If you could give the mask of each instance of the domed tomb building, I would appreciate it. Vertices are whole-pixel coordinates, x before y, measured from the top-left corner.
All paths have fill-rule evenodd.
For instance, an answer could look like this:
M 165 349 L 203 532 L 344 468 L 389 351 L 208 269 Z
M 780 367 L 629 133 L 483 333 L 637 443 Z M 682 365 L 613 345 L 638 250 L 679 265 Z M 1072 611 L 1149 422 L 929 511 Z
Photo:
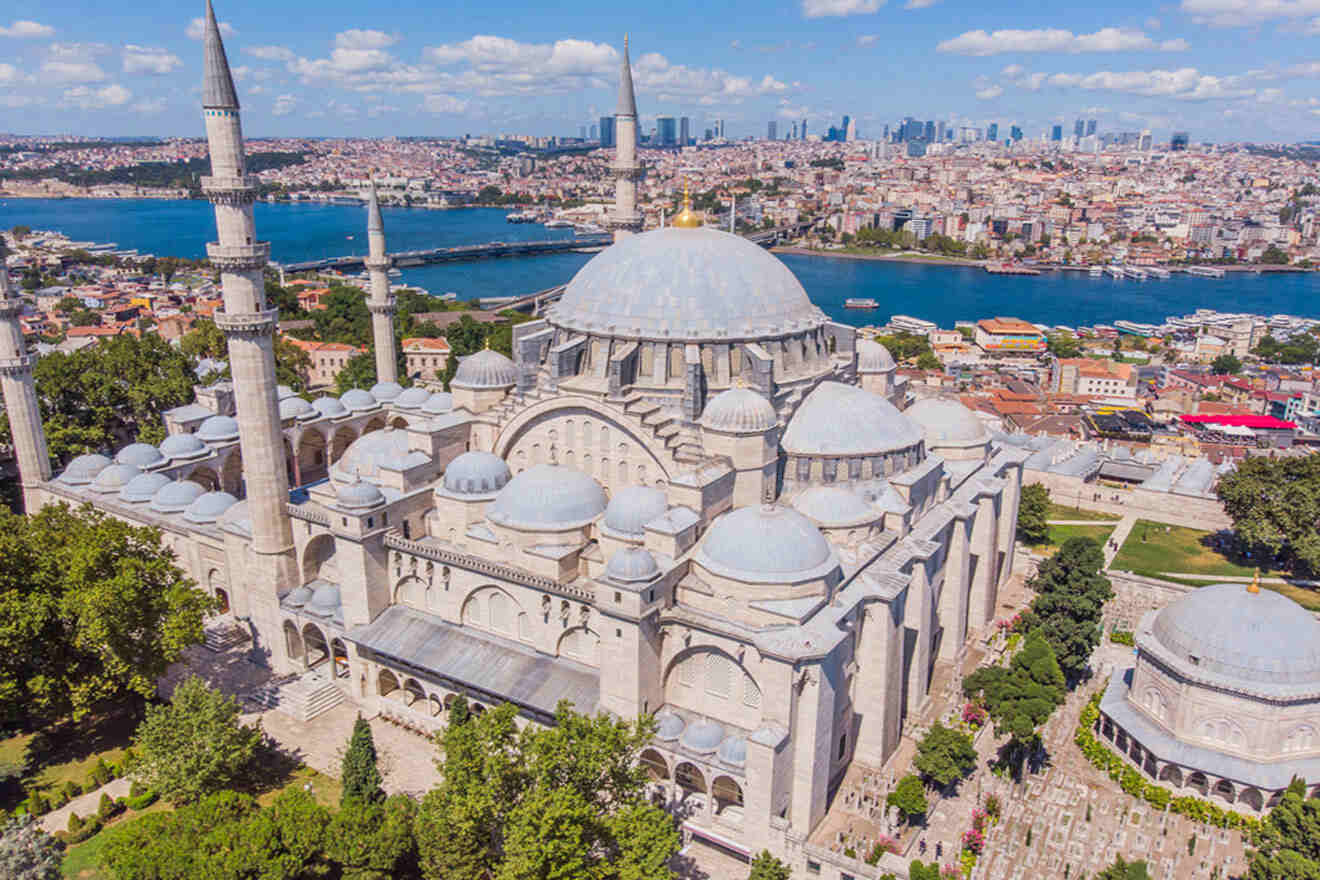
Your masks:
M 27 363 L 12 349 L 17 310 L 0 306 L 6 402 L 14 433 L 28 507 L 57 502 L 87 503 L 130 522 L 156 526 L 188 575 L 222 600 L 223 613 L 207 627 L 211 647 L 244 646 L 250 658 L 293 680 L 285 706 L 308 717 L 340 701 L 428 734 L 443 729 L 456 694 L 477 710 L 509 701 L 527 723 L 550 724 L 561 700 L 584 712 L 656 715 L 658 732 L 642 757 L 657 795 L 683 816 L 684 835 L 745 857 L 766 847 L 805 872 L 807 840 L 824 818 L 831 793 L 853 761 L 880 767 L 924 702 L 938 669 L 959 663 L 970 640 L 992 624 L 1010 570 L 1024 450 L 991 446 L 964 410 L 910 418 L 886 352 L 857 342 L 853 328 L 828 321 L 782 262 L 744 239 L 700 225 L 688 210 L 669 228 L 627 235 L 588 262 L 544 315 L 514 328 L 513 359 L 487 349 L 462 360 L 448 392 L 391 382 L 306 402 L 276 384 L 271 349 L 274 319 L 259 278 L 268 256 L 250 215 L 255 188 L 245 171 L 238 103 L 215 18 L 207 7 L 203 101 L 214 172 L 202 184 L 216 204 L 219 241 L 210 245 L 226 297 L 216 322 L 228 336 L 234 380 L 199 390 L 196 402 L 166 415 L 167 440 L 78 457 L 50 476 Z M 372 236 L 384 236 L 379 210 L 368 210 Z M 391 304 L 377 295 L 374 317 L 389 318 Z M 630 81 L 620 104 L 636 116 Z M 389 320 L 373 320 L 373 330 L 393 338 Z M 373 245 L 373 272 L 390 263 Z M 0 273 L 0 305 L 14 301 Z

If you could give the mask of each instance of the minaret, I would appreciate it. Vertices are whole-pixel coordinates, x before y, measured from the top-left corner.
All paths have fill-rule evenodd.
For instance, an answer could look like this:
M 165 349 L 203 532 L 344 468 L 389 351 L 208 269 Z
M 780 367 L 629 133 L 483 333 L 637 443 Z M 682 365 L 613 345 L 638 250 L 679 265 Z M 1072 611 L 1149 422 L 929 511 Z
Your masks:
M 607 220 L 607 225 L 614 230 L 615 241 L 630 234 L 642 231 L 643 219 L 636 205 L 636 194 L 637 182 L 642 175 L 642 169 L 637 157 L 637 112 L 633 86 L 627 35 L 625 36 L 618 103 L 615 116 L 616 154 L 611 170 L 616 180 L 616 192 L 614 212 Z
M 368 207 L 368 233 L 369 255 L 365 261 L 370 280 L 370 293 L 366 306 L 371 314 L 377 382 L 397 382 L 397 363 L 393 319 L 396 309 L 396 301 L 390 290 L 387 272 L 391 262 L 386 253 L 383 223 L 374 180 L 371 185 Z
M 34 384 L 31 357 L 27 355 L 19 318 L 23 303 L 10 286 L 3 241 L 0 241 L 0 385 L 9 419 L 13 445 L 18 465 L 25 512 L 35 514 L 39 507 L 38 485 L 51 477 L 50 461 Z
M 269 259 L 269 243 L 256 240 L 252 206 L 259 185 L 255 176 L 246 175 L 239 105 L 211 1 L 206 0 L 205 12 L 203 106 L 211 163 L 211 176 L 202 178 L 202 189 L 215 208 L 218 241 L 207 245 L 208 258 L 221 274 L 223 310 L 215 312 L 215 323 L 226 334 L 240 437 L 240 446 L 257 572 L 257 599 L 273 601 L 276 592 L 295 586 L 296 572 L 288 505 L 288 487 L 273 355 L 277 310 L 266 307 L 263 270 Z

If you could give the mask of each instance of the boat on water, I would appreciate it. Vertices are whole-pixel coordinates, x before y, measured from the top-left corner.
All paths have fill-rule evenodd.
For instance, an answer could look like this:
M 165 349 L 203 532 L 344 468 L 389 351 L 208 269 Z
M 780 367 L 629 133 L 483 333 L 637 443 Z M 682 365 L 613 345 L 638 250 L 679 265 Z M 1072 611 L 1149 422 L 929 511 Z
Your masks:
M 1124 279 L 1126 275 L 1123 268 L 1119 266 L 1114 266 L 1113 265 L 1105 267 L 1105 270 L 1109 275 L 1116 279 L 1120 280 Z
M 995 262 L 987 263 L 984 268 L 989 273 L 995 274 L 1018 275 L 1036 276 L 1041 274 L 1040 270 L 1028 267 L 1021 264 L 1009 262 Z
M 1214 267 L 1204 266 L 1192 266 L 1187 269 L 1188 274 L 1200 277 L 1215 278 L 1224 278 L 1226 273 L 1223 269 Z
M 1131 279 L 1143 281 L 1147 279 L 1147 274 L 1143 269 L 1130 266 L 1125 266 L 1124 271 L 1125 275 Z
M 590 223 L 578 224 L 574 225 L 574 231 L 578 234 L 603 234 L 606 230 L 601 226 Z
M 844 307 L 850 309 L 875 309 L 879 307 L 878 301 L 873 298 L 849 298 L 845 300 Z
M 1104 268 L 1101 266 L 1091 266 L 1088 271 L 1089 276 L 1093 278 L 1098 278 L 1103 276 L 1104 272 Z
M 506 215 L 506 221 L 512 223 L 530 223 L 535 221 L 537 217 L 536 213 L 531 211 L 515 211 Z
M 547 228 L 572 228 L 575 224 L 569 220 L 559 218 L 556 218 L 545 221 L 543 225 Z
M 1167 279 L 1171 277 L 1171 272 L 1167 269 L 1155 266 L 1147 267 L 1145 269 L 1150 276 L 1162 279 Z

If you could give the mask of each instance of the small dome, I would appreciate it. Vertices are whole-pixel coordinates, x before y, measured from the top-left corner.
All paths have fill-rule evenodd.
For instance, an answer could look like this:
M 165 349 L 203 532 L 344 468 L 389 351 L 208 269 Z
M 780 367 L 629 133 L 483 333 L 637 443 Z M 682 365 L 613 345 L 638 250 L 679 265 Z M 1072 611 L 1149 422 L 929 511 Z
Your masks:
M 297 393 L 288 385 L 281 384 L 277 386 L 277 399 L 282 401 L 283 400 L 289 398 L 297 397 Z
M 722 725 L 712 720 L 703 718 L 687 725 L 680 739 L 681 745 L 698 753 L 707 754 L 715 752 L 725 737 L 725 731 Z
M 336 493 L 336 502 L 340 507 L 350 510 L 367 510 L 384 504 L 386 500 L 380 489 L 372 483 L 357 480 L 338 489 Z
M 472 389 L 491 389 L 508 387 L 517 383 L 517 368 L 512 360 L 500 353 L 489 349 L 484 349 L 461 359 L 450 386 Z
M 747 739 L 742 736 L 729 736 L 720 743 L 717 753 L 718 760 L 724 764 L 736 767 L 741 767 L 745 765 L 747 750 Z
M 135 465 L 127 464 L 113 464 L 100 471 L 92 482 L 91 487 L 93 491 L 100 493 L 118 493 L 134 478 L 142 473 L 141 469 Z
M 301 608 L 313 597 L 313 591 L 305 585 L 301 585 L 287 592 L 282 599 L 282 604 L 294 608 Z
M 799 406 L 786 428 L 781 443 L 783 450 L 791 455 L 816 456 L 863 456 L 894 452 L 916 446 L 923 438 L 917 426 L 887 400 L 853 385 L 827 381 L 818 385 Z
M 970 409 L 956 401 L 933 398 L 916 401 L 903 414 L 922 429 L 929 446 L 936 447 L 947 445 L 976 445 L 988 442 L 989 436 L 985 425 Z
M 657 727 L 656 732 L 656 738 L 662 741 L 674 741 L 683 733 L 686 725 L 683 719 L 675 713 L 668 711 L 660 711 L 655 717 Z
M 404 390 L 393 400 L 393 405 L 398 408 L 411 410 L 421 408 L 429 399 L 431 395 L 425 388 L 415 386 Z
M 606 567 L 606 576 L 611 579 L 626 583 L 646 581 L 652 580 L 660 574 L 659 566 L 650 552 L 641 547 L 628 546 L 613 554 Z
M 362 389 L 351 389 L 340 397 L 341 404 L 352 412 L 364 412 L 375 408 L 380 404 L 371 393 Z
M 812 487 L 795 497 L 791 503 L 794 508 L 821 526 L 836 527 L 855 525 L 875 521 L 881 514 L 858 494 L 837 486 Z
M 430 461 L 429 457 L 423 452 L 411 450 L 408 432 L 389 427 L 365 433 L 352 443 L 332 466 L 331 477 L 336 483 L 350 483 L 360 478 L 377 482 L 382 469 L 394 471 L 404 471 Z
M 312 406 L 321 417 L 339 418 L 347 415 L 348 411 L 344 404 L 337 398 L 325 396 L 317 399 L 312 402 Z
M 161 472 L 140 474 L 129 481 L 120 491 L 119 496 L 121 500 L 131 503 L 144 503 L 150 501 L 156 492 L 172 481 L 170 477 Z
M 370 388 L 370 392 L 375 399 L 380 402 L 389 402 L 395 400 L 405 390 L 396 382 L 378 382 Z
M 84 485 L 88 484 L 103 470 L 111 465 L 111 459 L 101 454 L 92 453 L 78 456 L 74 458 L 60 475 L 59 480 L 64 483 L 71 485 Z
M 227 492 L 215 491 L 198 496 L 184 511 L 184 519 L 190 522 L 200 524 L 214 523 L 232 506 L 239 500 Z
M 229 525 L 250 536 L 251 526 L 247 500 L 242 500 L 231 506 L 221 517 L 218 522 L 221 526 Z
M 477 450 L 472 450 L 459 455 L 446 468 L 443 480 L 444 489 L 455 494 L 469 494 L 482 495 L 495 493 L 504 487 L 512 477 L 506 461 L 491 453 Z
M 196 436 L 207 443 L 222 443 L 237 440 L 239 435 L 238 423 L 233 417 L 222 415 L 215 415 L 204 420 L 199 427 Z
M 185 480 L 170 483 L 159 489 L 153 497 L 150 506 L 151 510 L 160 513 L 179 513 L 184 511 L 199 497 L 206 493 L 205 488 L 196 482 Z
M 279 416 L 282 421 L 290 419 L 306 420 L 316 418 L 318 413 L 311 403 L 298 396 L 284 397 L 279 402 Z
M 568 528 L 592 521 L 605 510 L 606 498 L 603 489 L 592 477 L 578 470 L 560 466 L 541 464 L 528 469 L 515 477 L 500 491 L 486 514 L 495 523 L 512 526 Z
M 829 545 L 815 524 L 797 511 L 778 505 L 760 505 L 739 508 L 719 516 L 709 528 L 697 552 L 697 562 L 717 572 L 728 572 L 733 578 L 759 582 L 779 582 L 825 576 L 824 567 L 834 561 Z
M 668 508 L 668 502 L 664 492 L 655 488 L 640 486 L 629 486 L 618 490 L 612 496 L 606 509 L 604 525 L 612 531 L 635 537 L 643 537 L 645 524 L 664 514 Z
M 778 422 L 777 414 L 768 400 L 761 394 L 749 388 L 735 387 L 720 393 L 708 402 L 701 418 L 702 425 L 707 429 L 732 433 L 760 433 L 774 428 Z
M 209 451 L 205 444 L 194 434 L 172 434 L 160 444 L 159 450 L 164 457 L 172 461 L 181 460 L 186 460 L 207 455 Z
M 337 584 L 323 583 L 316 588 L 305 609 L 311 614 L 326 618 L 334 616 L 341 608 L 341 598 L 340 589 Z
M 133 465 L 145 469 L 164 462 L 165 458 L 157 447 L 144 443 L 132 443 L 119 450 L 115 457 L 115 463 Z
M 863 374 L 892 372 L 896 369 L 896 364 L 889 350 L 881 343 L 868 339 L 859 339 L 855 342 L 858 356 L 858 372 Z
M 437 415 L 447 413 L 451 411 L 453 407 L 453 399 L 452 394 L 445 392 L 435 392 L 430 395 L 422 408 L 423 412 L 430 415 Z

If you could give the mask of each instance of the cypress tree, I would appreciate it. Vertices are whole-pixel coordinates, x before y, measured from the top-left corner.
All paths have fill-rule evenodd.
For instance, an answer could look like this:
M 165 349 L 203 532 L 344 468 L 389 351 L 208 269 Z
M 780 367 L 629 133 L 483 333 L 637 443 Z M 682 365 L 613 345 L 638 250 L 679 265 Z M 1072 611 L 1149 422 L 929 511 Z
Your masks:
M 367 803 L 380 803 L 385 797 L 382 787 L 382 778 L 377 765 L 377 755 L 370 727 L 367 721 L 358 715 L 342 764 L 341 775 L 341 806 L 350 802 Z

